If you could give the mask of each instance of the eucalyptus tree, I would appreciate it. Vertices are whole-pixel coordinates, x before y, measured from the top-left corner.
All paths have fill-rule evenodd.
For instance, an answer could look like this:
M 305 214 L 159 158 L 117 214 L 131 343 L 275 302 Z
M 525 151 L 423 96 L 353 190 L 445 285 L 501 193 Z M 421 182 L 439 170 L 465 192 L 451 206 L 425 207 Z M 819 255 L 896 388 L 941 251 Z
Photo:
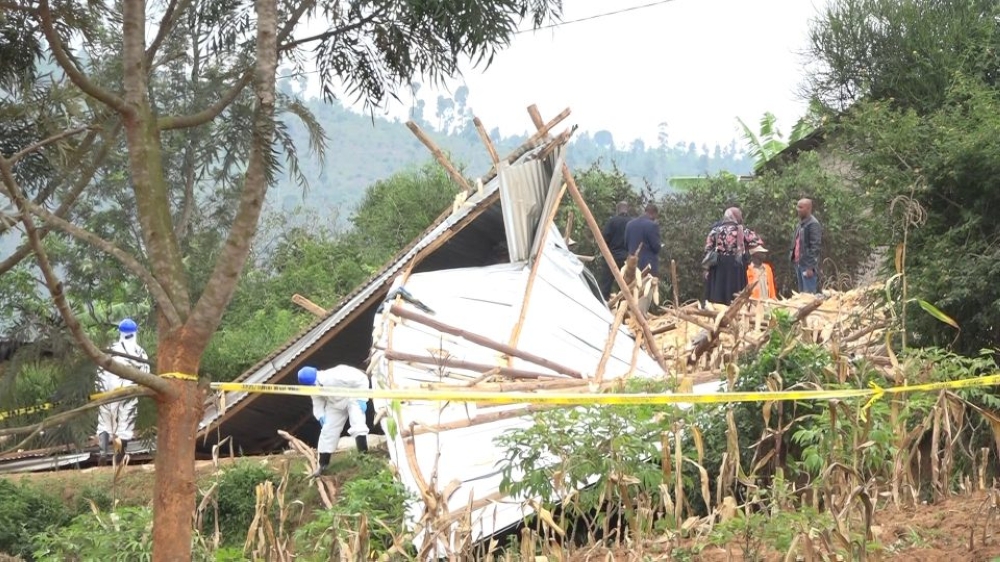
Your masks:
M 295 153 L 275 116 L 283 106 L 275 87 L 276 70 L 281 62 L 305 71 L 308 60 L 316 62 L 321 92 L 329 100 L 342 90 L 371 105 L 381 104 L 420 75 L 433 82 L 458 73 L 461 61 L 487 66 L 526 20 L 536 27 L 560 15 L 561 0 L 357 0 L 171 0 L 149 5 L 141 0 L 0 0 L 4 21 L 19 20 L 26 44 L 55 62 L 56 71 L 21 82 L 22 99 L 36 89 L 51 100 L 40 110 L 37 104 L 19 103 L 20 111 L 46 113 L 32 139 L 5 149 L 0 161 L 3 193 L 14 206 L 9 217 L 17 222 L 67 329 L 94 363 L 145 387 L 157 403 L 157 450 L 154 498 L 154 560 L 190 559 L 191 510 L 195 500 L 194 439 L 206 396 L 197 379 L 200 360 L 220 321 L 245 265 L 268 186 L 283 163 L 278 155 Z M 155 311 L 157 350 L 154 374 L 146 374 L 112 361 L 83 330 L 43 237 L 55 229 L 91 247 L 91 252 L 112 256 L 127 275 L 140 281 Z M 119 228 L 134 216 L 133 232 L 105 231 L 68 211 L 74 189 L 84 195 L 107 181 L 120 181 L 120 197 L 105 198 L 92 212 L 119 212 Z M 39 201 L 15 171 L 37 154 L 66 173 L 56 198 Z M 230 199 L 233 203 L 216 206 L 218 247 L 210 252 L 198 252 L 208 243 L 191 234 L 203 202 Z M 95 178 L 104 161 L 121 153 L 128 172 L 120 178 Z

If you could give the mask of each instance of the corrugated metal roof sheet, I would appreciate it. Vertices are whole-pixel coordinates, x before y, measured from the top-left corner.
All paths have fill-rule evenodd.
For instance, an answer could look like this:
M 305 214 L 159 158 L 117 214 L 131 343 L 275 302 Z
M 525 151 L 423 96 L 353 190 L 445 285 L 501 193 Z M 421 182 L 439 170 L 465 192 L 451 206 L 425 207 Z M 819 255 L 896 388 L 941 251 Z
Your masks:
M 374 306 L 388 290 L 388 286 L 394 277 L 415 262 L 418 256 L 435 269 L 455 266 L 454 260 L 433 260 L 433 254 L 443 247 L 447 247 L 455 233 L 470 227 L 475 228 L 475 221 L 500 199 L 500 178 L 494 176 L 481 191 L 473 195 L 455 211 L 442 213 L 438 220 L 371 278 L 348 295 L 325 317 L 318 320 L 297 336 L 235 380 L 251 383 L 273 382 L 276 377 L 287 376 L 298 360 L 309 351 L 316 352 L 330 333 L 340 326 L 364 320 L 364 330 L 369 342 L 364 348 L 365 357 L 370 343 Z M 266 448 L 269 443 L 278 444 L 278 437 L 265 430 L 266 425 L 290 429 L 296 428 L 309 413 L 308 401 L 290 400 L 286 397 L 258 395 L 249 398 L 246 392 L 225 393 L 220 402 L 213 401 L 206 405 L 205 413 L 199 427 L 199 446 L 203 448 L 225 437 L 221 433 L 212 436 L 224 419 L 232 418 L 247 400 L 260 401 L 268 407 L 256 408 L 246 415 L 247 420 L 238 422 L 239 427 L 232 427 L 233 420 L 227 421 L 227 431 L 242 431 L 244 446 Z M 523 155 L 517 163 L 530 162 L 539 149 L 535 149 Z M 471 252 L 479 259 L 486 253 L 483 248 L 470 248 L 466 253 Z M 346 362 L 342 357 L 330 357 L 331 361 Z M 497 208 L 495 220 L 502 221 L 501 216 Z M 431 254 L 423 256 L 419 254 L 432 248 Z M 327 364 L 314 358 L 313 362 L 320 365 Z M 465 248 L 455 248 L 459 253 Z

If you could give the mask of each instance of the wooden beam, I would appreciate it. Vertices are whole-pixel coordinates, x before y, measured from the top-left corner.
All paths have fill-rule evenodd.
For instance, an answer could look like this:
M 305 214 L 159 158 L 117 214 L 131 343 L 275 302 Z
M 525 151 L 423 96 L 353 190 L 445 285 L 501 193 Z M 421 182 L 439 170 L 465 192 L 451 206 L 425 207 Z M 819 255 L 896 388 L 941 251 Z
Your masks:
M 473 190 L 466 179 L 454 166 L 447 158 L 443 151 L 426 135 L 414 121 L 409 121 L 405 124 L 415 135 L 431 152 L 435 158 L 445 169 L 451 178 L 467 193 L 472 193 Z
M 558 378 L 560 376 L 547 373 L 510 368 L 472 362 L 444 357 L 422 356 L 389 350 L 385 350 L 384 355 L 387 360 L 421 364 L 425 365 L 466 370 L 482 373 L 496 369 L 500 375 L 516 379 Z
M 526 316 L 535 280 L 542 261 L 541 257 L 543 253 L 550 226 L 553 223 L 567 186 L 563 184 L 558 193 L 555 204 L 543 220 L 538 247 L 538 254 L 534 257 L 526 284 L 524 295 L 521 301 L 518 318 L 512 330 L 508 346 L 515 349 L 518 344 Z
M 562 170 L 566 183 L 573 198 L 585 221 L 590 229 L 610 271 L 614 276 L 627 302 L 634 319 L 641 329 L 649 350 L 665 374 L 669 369 L 662 353 L 657 346 L 642 311 L 639 308 L 637 299 L 632 293 L 617 267 L 614 258 L 603 238 L 602 230 L 596 221 L 581 193 L 567 165 L 564 164 Z
M 318 317 L 324 317 L 330 312 L 303 296 L 295 293 L 292 297 L 292 302 L 298 305 L 314 315 Z
M 404 319 L 416 322 L 442 332 L 462 338 L 493 350 L 531 362 L 571 378 L 582 379 L 583 375 L 578 371 L 537 355 L 530 353 L 466 330 L 449 325 L 430 317 L 397 305 L 390 308 L 390 313 Z
M 498 166 L 500 159 L 495 147 L 492 142 L 487 131 L 478 117 L 474 117 L 473 122 L 476 129 L 492 160 L 494 167 Z

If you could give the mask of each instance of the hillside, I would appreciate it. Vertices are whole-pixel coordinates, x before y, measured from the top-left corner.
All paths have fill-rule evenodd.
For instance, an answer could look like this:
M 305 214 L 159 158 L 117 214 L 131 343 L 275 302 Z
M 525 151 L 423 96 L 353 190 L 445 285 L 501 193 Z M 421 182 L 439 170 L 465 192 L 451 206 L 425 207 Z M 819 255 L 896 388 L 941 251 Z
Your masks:
M 326 103 L 316 97 L 303 101 L 327 134 L 327 145 L 322 157 L 306 150 L 308 139 L 306 127 L 295 117 L 287 116 L 286 123 L 300 153 L 299 165 L 310 184 L 304 189 L 286 173 L 270 191 L 268 199 L 272 209 L 289 212 L 302 205 L 329 215 L 336 225 L 342 226 L 369 185 L 402 170 L 418 166 L 429 159 L 428 151 L 400 121 L 356 113 L 338 102 Z M 568 160 L 571 167 L 583 167 L 599 161 L 604 168 L 615 163 L 637 186 L 647 180 L 657 191 L 668 189 L 668 177 L 704 175 L 724 170 L 736 174 L 748 174 L 753 164 L 733 140 L 726 146 L 698 146 L 693 143 L 678 142 L 668 145 L 665 133 L 660 146 L 648 146 L 638 139 L 625 143 L 615 140 L 608 130 L 593 132 L 578 131 L 570 145 Z M 440 147 L 451 154 L 453 162 L 467 170 L 470 176 L 479 176 L 491 163 L 472 123 L 472 111 L 464 102 L 466 93 L 459 87 L 453 99 L 439 97 L 433 110 L 420 103 L 412 116 Z M 524 140 L 525 136 L 505 135 L 496 127 L 489 134 L 501 154 L 512 150 Z M 280 85 L 285 94 L 295 96 L 294 84 L 286 78 Z M 564 126 L 573 124 L 572 115 Z

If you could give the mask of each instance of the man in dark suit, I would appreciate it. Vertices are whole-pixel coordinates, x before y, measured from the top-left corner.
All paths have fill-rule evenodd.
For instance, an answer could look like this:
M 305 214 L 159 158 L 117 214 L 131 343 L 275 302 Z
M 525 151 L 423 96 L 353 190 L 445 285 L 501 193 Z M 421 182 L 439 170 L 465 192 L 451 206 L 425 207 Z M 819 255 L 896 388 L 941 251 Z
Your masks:
M 624 264 L 628 254 L 628 248 L 626 242 L 626 228 L 631 219 L 629 212 L 629 203 L 621 200 L 616 207 L 616 215 L 607 220 L 602 232 L 603 238 L 615 261 L 615 266 L 620 270 Z M 601 292 L 604 299 L 608 300 L 615 283 L 613 273 L 608 269 L 601 285 Z
M 634 254 L 638 249 L 638 266 L 641 271 L 649 266 L 651 275 L 658 278 L 658 265 L 661 246 L 658 221 L 658 208 L 653 202 L 646 205 L 644 214 L 632 220 L 627 224 L 625 235 L 628 254 Z

